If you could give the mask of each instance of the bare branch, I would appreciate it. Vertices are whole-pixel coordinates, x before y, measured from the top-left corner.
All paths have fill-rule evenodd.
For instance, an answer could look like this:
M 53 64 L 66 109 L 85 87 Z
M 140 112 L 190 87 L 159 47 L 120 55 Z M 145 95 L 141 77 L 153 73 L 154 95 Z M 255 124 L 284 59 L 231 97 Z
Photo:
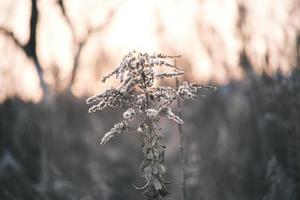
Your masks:
M 20 43 L 20 42 L 16 37 L 13 32 L 3 27 L 0 28 L 0 32 L 1 32 L 13 40 L 14 44 L 19 48 L 22 49 L 27 56 L 29 58 L 33 61 L 40 80 L 40 84 L 45 94 L 47 94 L 48 88 L 44 80 L 42 67 L 37 56 L 36 47 L 36 31 L 38 19 L 38 13 L 37 4 L 36 0 L 32 0 L 31 2 L 31 6 L 30 27 L 30 34 L 28 42 L 24 45 Z
M 63 0 L 59 0 L 58 3 L 58 4 L 60 7 L 63 15 L 68 25 L 71 30 L 72 36 L 74 41 L 77 43 L 75 30 L 73 25 L 72 24 L 71 20 L 68 14 L 67 13 L 65 5 Z
M 0 27 L 0 33 L 4 34 L 5 35 L 11 39 L 13 40 L 14 44 L 25 51 L 24 46 L 21 44 L 12 31 L 10 31 L 7 29 L 3 27 Z M 27 54 L 26 51 L 25 53 Z
M 75 53 L 74 58 L 74 62 L 72 70 L 69 86 L 70 89 L 74 82 L 81 55 L 83 49 L 86 44 L 91 37 L 91 35 L 101 32 L 111 21 L 115 14 L 116 13 L 115 8 L 112 8 L 108 13 L 105 22 L 101 24 L 96 27 L 89 27 L 88 30 L 86 37 L 81 40 L 78 40 L 76 34 L 74 27 L 70 18 L 67 13 L 65 5 L 63 0 L 59 0 L 58 3 L 58 4 L 60 7 L 63 15 L 69 26 L 70 27 L 74 43 L 78 46 L 77 50 Z

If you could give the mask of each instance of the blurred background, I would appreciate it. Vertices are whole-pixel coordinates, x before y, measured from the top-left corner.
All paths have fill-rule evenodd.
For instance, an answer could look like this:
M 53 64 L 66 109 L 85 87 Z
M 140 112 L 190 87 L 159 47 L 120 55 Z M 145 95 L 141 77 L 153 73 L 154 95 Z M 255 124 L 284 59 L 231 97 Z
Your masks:
M 139 167 L 142 157 L 139 138 L 133 133 L 115 138 L 104 147 L 99 144 L 101 138 L 121 117 L 121 110 L 108 109 L 100 113 L 87 114 L 88 106 L 84 103 L 87 97 L 115 84 L 114 80 L 104 84 L 100 82 L 102 76 L 110 72 L 121 60 L 125 53 L 134 50 L 151 53 L 156 52 L 182 56 L 176 64 L 183 67 L 186 73 L 182 79 L 217 86 L 217 92 L 206 91 L 207 97 L 185 102 L 183 110 L 185 142 L 185 154 L 188 194 L 189 200 L 300 200 L 300 8 L 300 0 L 294 0 L 143 0 L 0 0 L 0 200 L 37 200 L 41 199 L 58 200 L 125 200 L 142 199 L 142 193 L 134 189 L 130 183 L 141 185 L 145 182 L 139 175 Z M 166 151 L 170 194 L 166 199 L 180 200 L 180 168 L 178 154 L 179 139 L 176 125 L 168 121 L 163 121 L 162 126 L 165 131 L 165 143 L 168 147 Z

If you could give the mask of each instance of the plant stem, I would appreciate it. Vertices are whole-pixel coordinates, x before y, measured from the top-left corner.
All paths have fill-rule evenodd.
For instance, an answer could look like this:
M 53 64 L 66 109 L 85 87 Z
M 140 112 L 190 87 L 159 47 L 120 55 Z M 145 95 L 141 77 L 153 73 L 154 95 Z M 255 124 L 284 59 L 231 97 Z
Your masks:
M 146 200 L 159 200 L 159 194 L 156 190 L 153 184 L 153 181 L 151 180 L 147 180 L 149 184 L 144 191 L 143 195 Z M 146 128 L 147 132 L 146 135 L 144 138 L 144 145 L 150 141 L 147 140 L 151 139 L 150 143 L 152 144 L 153 142 L 151 141 L 155 138 L 153 136 L 155 133 L 153 127 L 153 123 L 151 119 L 150 118 L 146 116 L 146 124 L 145 122 L 147 129 Z M 146 77 L 144 73 L 142 73 L 143 83 L 143 89 L 145 93 L 146 97 L 146 109 L 148 109 L 150 108 L 149 99 L 149 95 L 148 88 L 146 84 Z M 152 160 L 150 164 L 152 169 L 154 164 L 154 160 Z M 144 153 L 144 160 L 147 160 L 147 153 Z
M 180 138 L 179 149 L 179 158 L 181 170 L 181 188 L 183 199 L 183 200 L 187 200 L 187 196 L 186 181 L 185 167 L 184 150 L 184 139 L 183 128 L 182 124 L 178 124 L 178 130 Z M 177 100 L 178 115 L 182 120 L 182 116 L 181 103 L 180 99 Z M 177 77 L 176 78 L 176 86 L 178 90 L 179 85 L 179 81 Z

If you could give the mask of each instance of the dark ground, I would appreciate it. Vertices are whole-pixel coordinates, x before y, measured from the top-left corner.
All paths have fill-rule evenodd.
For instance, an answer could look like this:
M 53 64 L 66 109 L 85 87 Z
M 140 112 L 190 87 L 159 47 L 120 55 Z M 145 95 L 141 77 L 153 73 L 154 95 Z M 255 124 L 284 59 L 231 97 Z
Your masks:
M 208 97 L 185 103 L 184 113 L 186 141 L 187 174 L 188 194 L 191 200 L 298 200 L 300 188 L 300 71 L 295 70 L 290 77 L 277 76 L 272 78 L 265 76 L 256 76 L 249 72 L 247 79 L 237 82 L 232 82 L 225 86 L 220 86 L 218 92 L 209 92 Z M 140 141 L 134 133 L 121 136 L 115 138 L 105 146 L 100 146 L 99 142 L 103 134 L 120 118 L 118 113 L 107 110 L 101 113 L 87 114 L 88 107 L 83 100 L 75 99 L 69 95 L 63 94 L 41 104 L 24 103 L 17 99 L 11 99 L 0 105 L 0 200 L 36 200 L 40 199 L 61 200 L 125 200 L 142 199 L 142 193 L 134 189 L 130 183 L 142 185 L 143 181 L 139 176 L 139 166 L 141 159 Z M 169 187 L 172 193 L 167 199 L 180 200 L 179 179 L 179 164 L 177 155 L 178 145 L 178 137 L 176 125 L 168 122 L 163 124 L 166 129 L 167 156 L 168 176 L 172 183 Z

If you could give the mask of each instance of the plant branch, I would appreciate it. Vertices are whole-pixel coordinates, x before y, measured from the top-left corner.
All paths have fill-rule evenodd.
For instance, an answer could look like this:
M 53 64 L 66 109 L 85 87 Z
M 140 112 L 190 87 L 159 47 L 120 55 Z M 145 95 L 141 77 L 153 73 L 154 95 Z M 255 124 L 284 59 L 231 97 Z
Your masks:
M 163 135 L 160 132 L 161 128 L 155 126 L 163 116 L 179 124 L 178 128 L 180 136 L 180 153 L 181 175 L 181 185 L 183 196 L 183 200 L 187 200 L 187 196 L 184 155 L 184 136 L 181 124 L 183 124 L 181 108 L 181 100 L 195 98 L 197 90 L 208 87 L 197 84 L 191 84 L 184 82 L 179 87 L 179 81 L 176 79 L 177 90 L 171 87 L 155 87 L 153 84 L 155 78 L 154 73 L 154 66 L 173 67 L 173 73 L 166 73 L 161 76 L 166 77 L 176 78 L 178 74 L 176 65 L 171 65 L 165 62 L 159 61 L 163 58 L 172 58 L 161 54 L 150 55 L 146 53 L 139 53 L 134 51 L 125 55 L 120 65 L 112 72 L 108 75 L 104 77 L 103 81 L 115 74 L 122 84 L 118 89 L 111 89 L 99 94 L 93 96 L 87 99 L 88 104 L 97 101 L 96 105 L 92 106 L 89 111 L 94 112 L 98 110 L 102 110 L 107 105 L 113 107 L 119 106 L 120 107 L 129 106 L 127 111 L 122 114 L 125 120 L 131 121 L 133 114 L 137 110 L 143 114 L 142 120 L 136 130 L 143 138 L 142 146 L 143 154 L 143 160 L 140 167 L 142 175 L 147 181 L 147 184 L 137 189 L 144 189 L 143 193 L 145 200 L 159 200 L 169 194 L 166 186 L 169 182 L 163 179 L 166 172 L 165 161 L 165 150 L 166 146 L 162 144 Z M 124 127 L 117 123 L 112 130 L 104 135 L 102 139 L 106 142 L 117 134 L 122 134 L 118 130 Z M 179 116 L 175 115 L 170 107 L 166 106 L 162 102 L 170 104 L 178 99 Z M 128 131 L 128 126 L 126 122 L 126 128 Z
M 108 13 L 105 21 L 101 24 L 96 27 L 90 27 L 89 26 L 87 36 L 80 40 L 77 37 L 76 32 L 71 19 L 67 13 L 65 5 L 63 0 L 59 0 L 58 3 L 61 9 L 61 11 L 71 31 L 73 39 L 74 44 L 78 47 L 74 55 L 74 61 L 72 69 L 71 77 L 69 85 L 69 90 L 74 83 L 80 58 L 85 45 L 91 37 L 91 35 L 95 34 L 102 31 L 111 21 L 115 15 L 116 11 L 113 7 Z
M 28 42 L 24 45 L 19 41 L 12 31 L 8 30 L 7 28 L 3 27 L 0 28 L 0 32 L 7 36 L 11 39 L 13 40 L 14 44 L 24 52 L 28 58 L 30 58 L 33 62 L 40 80 L 40 84 L 46 96 L 48 93 L 48 88 L 45 82 L 43 75 L 43 71 L 37 55 L 36 46 L 36 32 L 38 20 L 38 15 L 37 2 L 36 0 L 32 0 L 31 2 L 31 6 L 30 27 L 30 34 Z
M 7 29 L 3 27 L 0 27 L 0 33 L 4 34 L 5 35 L 11 39 L 12 39 L 15 45 L 22 49 L 23 49 L 27 56 L 27 52 L 26 54 L 25 49 L 23 45 L 21 44 L 12 31 L 10 31 Z

